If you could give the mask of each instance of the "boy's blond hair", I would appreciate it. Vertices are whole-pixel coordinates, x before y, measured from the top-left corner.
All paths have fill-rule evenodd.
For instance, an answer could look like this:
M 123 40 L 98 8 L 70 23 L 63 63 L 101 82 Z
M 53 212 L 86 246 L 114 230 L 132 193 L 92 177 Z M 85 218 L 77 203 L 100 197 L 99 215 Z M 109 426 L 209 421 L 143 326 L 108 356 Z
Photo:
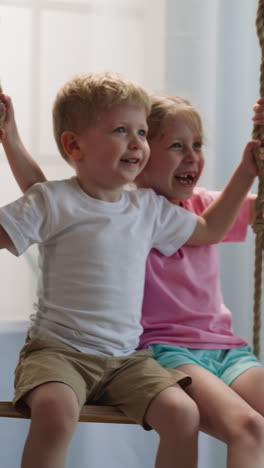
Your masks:
M 163 137 L 164 130 L 170 118 L 179 115 L 183 116 L 191 126 L 199 135 L 202 140 L 203 138 L 203 130 L 201 118 L 198 112 L 191 104 L 188 100 L 177 96 L 161 95 L 157 95 L 153 94 L 151 97 L 151 110 L 147 120 L 149 129 L 148 136 L 148 141 L 158 136 Z
M 54 136 L 61 155 L 68 161 L 68 158 L 61 143 L 61 136 L 63 132 L 68 130 L 73 132 L 80 133 L 90 125 L 95 123 L 101 112 L 110 109 L 114 106 L 122 103 L 126 103 L 144 108 L 146 112 L 146 117 L 148 116 L 151 106 L 149 93 L 142 87 L 135 82 L 127 79 L 118 73 L 108 72 L 97 72 L 77 75 L 67 82 L 58 92 L 53 107 L 53 126 Z

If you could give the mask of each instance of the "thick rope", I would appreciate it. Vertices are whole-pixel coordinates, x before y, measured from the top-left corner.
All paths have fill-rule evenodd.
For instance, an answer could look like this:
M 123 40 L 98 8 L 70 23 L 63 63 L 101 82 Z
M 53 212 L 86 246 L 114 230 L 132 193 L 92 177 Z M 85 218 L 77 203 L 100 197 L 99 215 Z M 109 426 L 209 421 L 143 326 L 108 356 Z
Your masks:
M 260 340 L 261 318 L 261 293 L 262 271 L 262 253 L 264 246 L 264 221 L 263 217 L 264 209 L 264 161 L 258 159 L 256 159 L 259 175 L 258 194 L 255 207 L 256 213 L 254 228 L 255 233 L 256 231 L 255 252 L 255 265 L 254 288 L 254 306 L 253 345 L 253 349 L 256 356 L 260 359 Z M 264 0 L 259 0 L 256 21 L 256 27 L 261 50 L 260 81 L 260 96 L 264 97 Z M 263 147 L 264 145 L 264 127 L 259 125 L 254 125 L 252 133 L 252 138 L 261 140 Z

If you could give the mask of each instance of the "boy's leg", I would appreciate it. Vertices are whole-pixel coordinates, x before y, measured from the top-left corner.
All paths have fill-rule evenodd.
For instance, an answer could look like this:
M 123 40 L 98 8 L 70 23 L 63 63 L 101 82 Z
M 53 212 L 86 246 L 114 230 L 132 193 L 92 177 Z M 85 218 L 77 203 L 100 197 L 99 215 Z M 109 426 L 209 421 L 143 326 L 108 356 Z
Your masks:
M 160 440 L 155 467 L 160 468 L 197 468 L 197 443 L 199 428 L 199 413 L 196 405 L 183 389 L 192 382 L 187 375 L 177 371 L 163 368 L 151 357 L 151 353 L 145 350 L 137 352 L 126 358 L 113 358 L 115 365 L 105 382 L 100 401 L 103 404 L 117 405 L 130 417 L 147 429 L 155 429 L 160 436 Z
M 22 409 L 27 404 L 31 410 L 31 421 L 29 433 L 26 442 L 22 459 L 22 468 L 63 468 L 65 463 L 66 451 L 79 417 L 80 408 L 86 400 L 86 383 L 74 365 L 75 355 L 80 356 L 77 351 L 46 334 L 41 334 L 34 338 L 29 340 L 21 350 L 20 357 L 15 373 L 15 388 L 14 405 Z
M 264 418 L 247 403 L 231 388 L 210 372 L 197 365 L 189 364 L 178 367 L 180 371 L 188 373 L 192 377 L 193 381 L 192 385 L 186 390 L 196 403 L 200 412 L 201 424 L 201 429 L 226 443 L 228 447 L 228 453 L 227 468 L 262 468 L 264 465 Z
M 22 468 L 64 468 L 67 449 L 78 421 L 80 409 L 79 405 L 75 392 L 68 386 L 62 383 L 56 382 L 50 382 L 39 386 L 28 393 L 23 399 L 31 409 L 31 423 L 22 458 Z
M 174 468 L 178 467 L 185 468 L 193 468 L 197 467 L 198 451 L 198 443 L 199 413 L 196 405 L 179 385 L 164 389 L 151 402 L 145 415 L 145 419 L 149 426 L 156 430 L 160 437 L 160 442 L 156 458 L 155 468 Z

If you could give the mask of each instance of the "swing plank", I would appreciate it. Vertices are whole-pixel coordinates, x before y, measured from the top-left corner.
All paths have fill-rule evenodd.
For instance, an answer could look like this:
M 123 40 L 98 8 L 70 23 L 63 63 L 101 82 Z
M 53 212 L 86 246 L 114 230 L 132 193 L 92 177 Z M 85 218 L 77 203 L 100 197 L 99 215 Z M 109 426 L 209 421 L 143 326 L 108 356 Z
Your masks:
M 122 424 L 136 424 L 136 422 L 131 419 L 124 414 L 121 410 L 115 407 L 111 406 L 85 405 L 81 410 L 79 421 L 82 422 L 107 423 Z M 0 401 L 0 417 L 26 419 L 30 419 L 30 411 L 26 412 L 23 411 L 23 413 L 13 407 L 12 403 L 9 401 Z

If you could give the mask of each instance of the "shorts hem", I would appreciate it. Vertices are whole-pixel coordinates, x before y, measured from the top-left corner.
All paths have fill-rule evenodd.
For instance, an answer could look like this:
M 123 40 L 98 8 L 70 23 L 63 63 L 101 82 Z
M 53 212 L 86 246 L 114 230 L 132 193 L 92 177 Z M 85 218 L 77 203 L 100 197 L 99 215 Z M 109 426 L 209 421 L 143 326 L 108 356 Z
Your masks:
M 29 386 L 28 386 L 16 391 L 12 401 L 13 406 L 20 411 L 28 413 L 29 408 L 28 407 L 28 406 L 23 399 L 28 393 L 34 390 L 38 387 L 47 383 L 61 383 L 71 388 L 75 394 L 80 408 L 85 404 L 85 401 L 83 402 L 80 401 L 80 398 L 76 391 L 75 386 L 72 384 L 59 379 L 45 379 L 33 384 L 29 389 Z
M 247 366 L 246 365 L 243 369 L 239 369 L 239 370 L 235 376 L 230 376 L 230 378 L 226 378 L 223 376 L 222 375 L 221 379 L 226 385 L 231 386 L 234 381 L 245 372 L 250 369 L 255 367 L 262 368 L 263 370 L 263 365 L 260 363 L 259 365 L 256 361 L 256 363 L 252 363 Z
M 144 429 L 148 431 L 152 430 L 152 427 L 147 424 L 145 420 L 147 411 L 148 411 L 150 405 L 155 398 L 164 390 L 170 387 L 172 387 L 176 385 L 176 384 L 180 385 L 184 392 L 189 385 L 190 385 L 192 381 L 191 377 L 190 377 L 186 375 L 179 380 L 175 380 L 173 383 L 171 380 L 161 386 L 153 396 L 153 394 L 149 395 L 149 399 L 146 404 L 145 409 L 143 413 L 143 416 L 139 422 L 139 418 L 137 422 L 144 428 L 142 429 Z M 182 382 L 186 381 L 184 384 Z

